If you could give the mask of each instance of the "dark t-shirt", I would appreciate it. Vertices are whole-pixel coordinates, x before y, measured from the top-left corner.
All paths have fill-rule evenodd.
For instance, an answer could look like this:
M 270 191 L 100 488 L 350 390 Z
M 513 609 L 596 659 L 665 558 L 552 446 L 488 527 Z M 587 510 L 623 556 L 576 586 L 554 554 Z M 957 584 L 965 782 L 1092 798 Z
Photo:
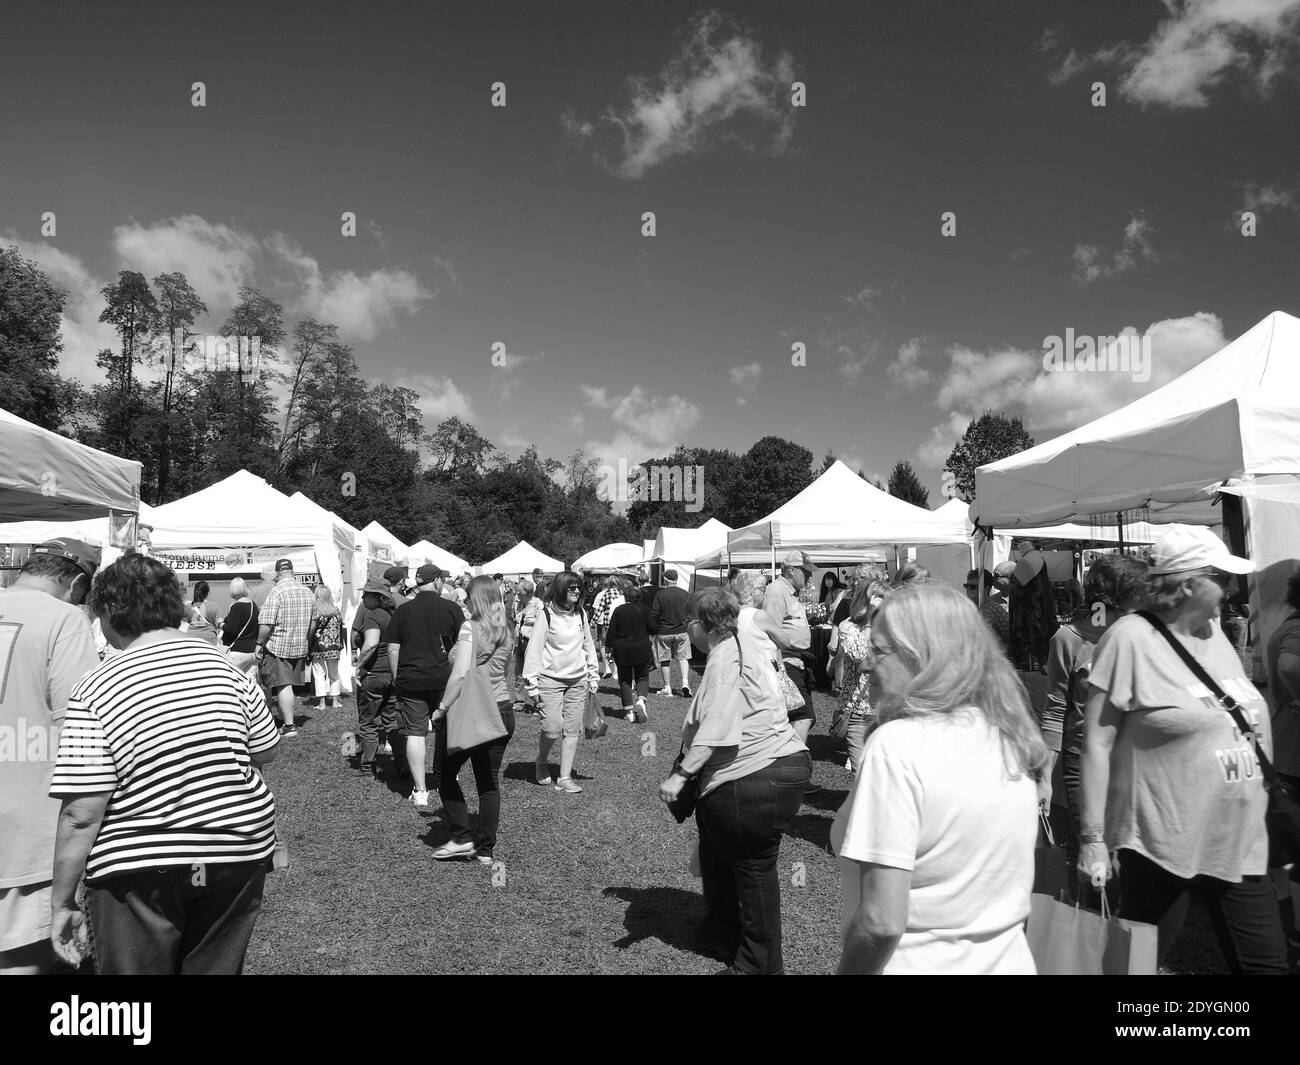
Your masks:
M 429 690 L 444 687 L 450 675 L 448 653 L 455 644 L 465 618 L 460 606 L 436 593 L 425 592 L 398 606 L 387 629 L 384 642 L 401 645 L 395 684 L 400 689 L 414 691 Z
M 358 611 L 353 626 L 355 635 L 356 647 L 360 648 L 364 643 L 364 634 L 367 629 L 378 629 L 380 634 L 378 647 L 367 668 L 371 672 L 388 672 L 389 666 L 387 644 L 385 639 L 393 613 L 381 606 L 370 609 L 363 607 Z
M 652 650 L 648 628 L 649 618 L 641 603 L 624 603 L 616 607 L 611 616 L 606 635 L 606 643 L 613 651 L 616 662 L 628 665 L 650 664 Z
M 851 595 L 847 595 L 841 599 L 834 612 L 831 621 L 832 626 L 836 628 L 851 616 Z

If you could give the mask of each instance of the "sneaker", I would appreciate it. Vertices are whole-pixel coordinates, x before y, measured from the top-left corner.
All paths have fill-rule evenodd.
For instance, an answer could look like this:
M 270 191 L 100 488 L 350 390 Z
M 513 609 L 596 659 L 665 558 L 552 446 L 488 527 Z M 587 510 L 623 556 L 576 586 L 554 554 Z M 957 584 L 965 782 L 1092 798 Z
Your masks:
M 674 694 L 671 688 L 665 687 L 661 689 L 656 693 L 658 696 L 670 697 Z
M 475 854 L 476 847 L 472 842 L 458 843 L 450 841 L 433 851 L 432 857 L 437 860 L 471 859 Z
M 688 686 L 684 686 L 681 690 L 682 697 L 687 698 L 692 698 L 693 694 L 692 689 Z
M 426 808 L 429 804 L 429 791 L 413 790 L 408 798 L 414 807 L 421 808 Z
M 570 778 L 560 778 L 554 783 L 555 790 L 569 794 L 575 794 L 582 793 L 584 789 Z
M 391 757 L 393 754 L 393 750 L 389 742 L 383 742 L 377 749 L 377 754 Z
M 626 707 L 624 709 L 624 717 L 627 722 L 636 722 L 638 719 L 635 709 Z
M 278 730 L 278 735 L 281 737 L 294 737 L 298 735 L 298 731 L 295 725 L 287 724 L 281 724 Z
M 549 766 L 535 761 L 535 778 L 537 784 L 543 786 L 550 785 L 552 781 L 549 770 Z
M 479 865 L 490 866 L 494 864 L 494 857 L 491 853 L 475 851 L 474 859 Z
M 639 722 L 644 723 L 648 721 L 648 713 L 646 703 L 644 697 L 638 697 L 635 703 L 635 720 Z

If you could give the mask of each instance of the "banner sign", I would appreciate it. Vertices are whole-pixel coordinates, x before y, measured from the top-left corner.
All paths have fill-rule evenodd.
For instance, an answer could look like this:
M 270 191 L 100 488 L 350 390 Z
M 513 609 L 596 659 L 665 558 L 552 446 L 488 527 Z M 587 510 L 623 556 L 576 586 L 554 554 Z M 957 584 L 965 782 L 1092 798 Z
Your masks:
M 109 539 L 109 545 L 123 551 L 137 547 L 137 514 L 133 512 L 110 510 L 108 517 Z
M 319 570 L 313 548 L 302 546 L 275 546 L 251 548 L 210 548 L 154 551 L 153 557 L 167 564 L 183 577 L 191 575 L 200 576 L 220 574 L 224 576 L 238 576 L 262 579 L 264 569 L 272 569 L 278 559 L 287 558 L 293 563 L 295 574 L 300 580 L 309 575 L 315 579 L 303 583 L 318 584 Z

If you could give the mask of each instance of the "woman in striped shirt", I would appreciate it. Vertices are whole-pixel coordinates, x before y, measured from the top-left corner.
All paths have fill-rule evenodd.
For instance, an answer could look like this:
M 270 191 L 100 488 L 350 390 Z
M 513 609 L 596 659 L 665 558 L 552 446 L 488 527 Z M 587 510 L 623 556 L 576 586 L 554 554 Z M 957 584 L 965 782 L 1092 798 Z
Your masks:
M 77 884 L 86 873 L 86 910 L 94 931 L 96 970 L 108 974 L 239 973 L 260 906 L 264 881 L 275 840 L 275 802 L 258 769 L 273 759 L 278 740 L 269 710 L 257 686 L 215 646 L 176 631 L 186 612 L 179 580 L 169 567 L 145 556 L 131 553 L 99 574 L 88 601 L 117 654 L 86 675 L 72 691 L 62 729 L 50 794 L 61 799 L 54 866 L 52 939 L 57 953 L 75 965 L 85 941 L 84 917 L 76 902 Z

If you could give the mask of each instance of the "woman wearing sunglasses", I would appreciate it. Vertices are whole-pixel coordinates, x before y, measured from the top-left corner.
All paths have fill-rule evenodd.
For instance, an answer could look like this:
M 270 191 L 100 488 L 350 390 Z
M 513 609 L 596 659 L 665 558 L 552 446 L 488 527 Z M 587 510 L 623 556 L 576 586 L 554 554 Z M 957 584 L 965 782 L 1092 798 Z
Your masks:
M 1149 551 L 1146 608 L 1222 690 L 1236 701 L 1254 736 L 1241 734 L 1228 711 L 1143 612 L 1119 618 L 1098 642 L 1089 674 L 1090 692 L 1085 708 L 1081 787 L 1082 828 L 1078 871 L 1100 888 L 1117 871 L 1121 897 L 1119 917 L 1159 925 L 1158 956 L 1162 961 L 1181 927 L 1194 891 L 1207 902 L 1221 949 L 1232 973 L 1285 975 L 1287 967 L 1280 917 L 1268 877 L 1267 797 L 1254 743 L 1272 756 L 1269 716 L 1262 698 L 1244 674 L 1239 656 L 1216 623 L 1224 596 L 1225 575 L 1252 572 L 1254 563 L 1234 555 L 1206 528 L 1171 524 Z

